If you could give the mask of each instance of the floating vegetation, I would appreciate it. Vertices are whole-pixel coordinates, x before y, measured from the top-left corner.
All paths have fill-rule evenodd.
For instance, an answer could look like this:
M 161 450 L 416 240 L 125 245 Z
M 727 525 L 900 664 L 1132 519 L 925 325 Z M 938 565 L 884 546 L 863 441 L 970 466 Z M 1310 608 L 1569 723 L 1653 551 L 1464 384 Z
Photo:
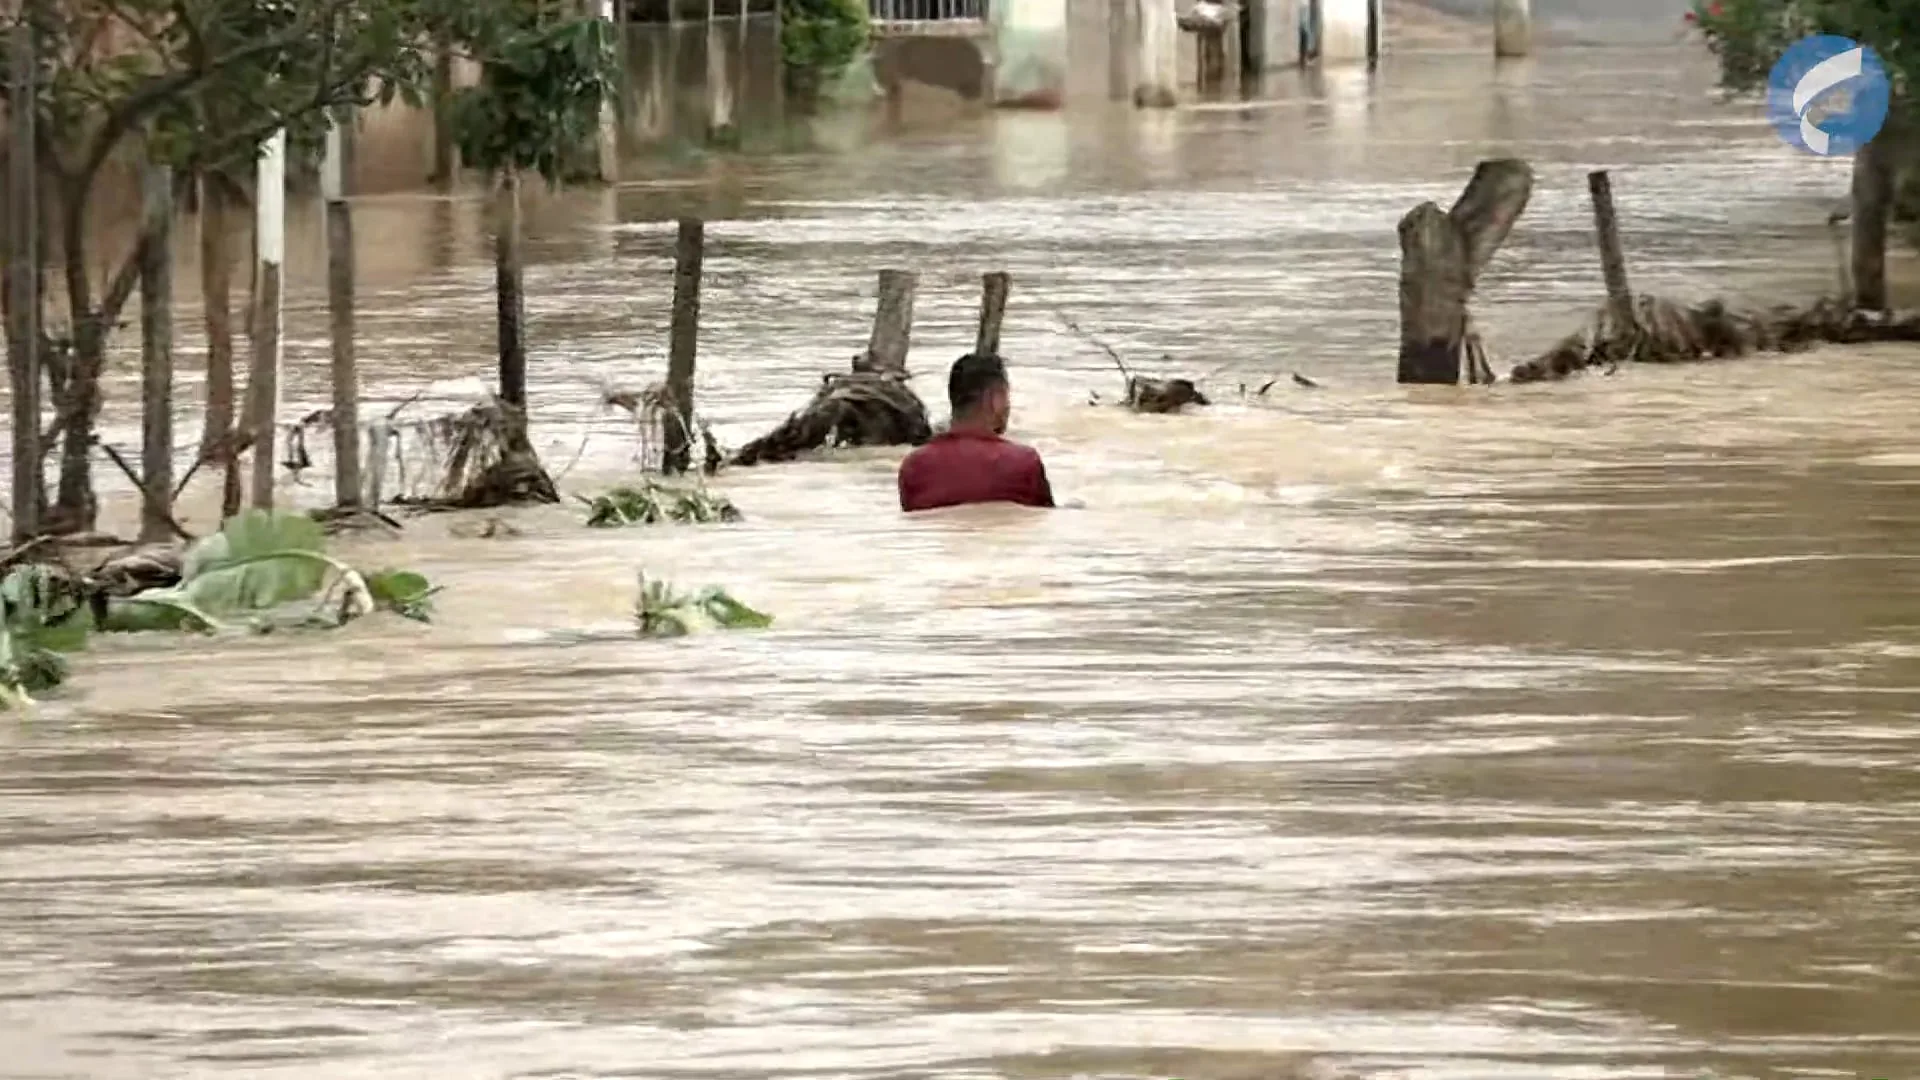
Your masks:
M 669 583 L 658 580 L 649 581 L 643 571 L 639 576 L 639 593 L 635 611 L 640 635 L 652 637 L 676 637 L 706 630 L 762 629 L 772 625 L 772 617 L 748 606 L 717 587 L 708 587 L 692 593 L 680 593 Z
M 32 705 L 34 695 L 60 686 L 68 675 L 68 666 L 63 654 L 85 648 L 91 616 L 85 596 L 74 585 L 74 581 L 54 568 L 39 563 L 16 567 L 0 580 L 0 709 L 17 709 Z
M 621 486 L 594 497 L 575 496 L 588 510 L 587 526 L 607 528 L 670 522 L 688 524 L 725 523 L 739 521 L 742 515 L 730 500 L 699 486 L 682 486 L 649 479 L 637 486 Z
M 423 575 L 413 571 L 398 569 L 386 569 L 364 575 L 368 592 L 378 610 L 388 611 L 408 619 L 424 623 L 430 622 L 433 614 L 432 599 L 442 588 L 434 585 Z
M 175 563 L 161 549 L 144 549 L 111 561 L 89 575 L 57 563 L 32 563 L 16 567 L 0 580 L 0 707 L 15 708 L 32 703 L 32 695 L 60 685 L 67 675 L 63 654 L 85 648 L 91 633 L 270 631 L 288 629 L 330 629 L 380 610 L 423 622 L 431 619 L 431 599 L 439 590 L 417 572 L 392 568 L 365 574 L 324 552 L 324 527 L 306 515 L 255 510 L 230 518 L 217 533 L 194 543 Z
M 1690 306 L 1651 296 L 1635 296 L 1631 324 L 1624 325 L 1604 306 L 1582 328 L 1558 343 L 1543 356 L 1516 366 L 1510 375 L 1513 382 L 1533 382 L 1559 379 L 1595 367 L 1610 373 L 1622 363 L 1675 363 L 1745 356 L 1752 353 L 1783 353 L 1800 351 L 1824 343 L 1920 342 L 1920 316 L 1893 317 L 1860 311 L 1838 301 L 1822 300 L 1806 308 L 1781 305 L 1762 311 L 1744 312 L 1731 309 L 1717 299 Z

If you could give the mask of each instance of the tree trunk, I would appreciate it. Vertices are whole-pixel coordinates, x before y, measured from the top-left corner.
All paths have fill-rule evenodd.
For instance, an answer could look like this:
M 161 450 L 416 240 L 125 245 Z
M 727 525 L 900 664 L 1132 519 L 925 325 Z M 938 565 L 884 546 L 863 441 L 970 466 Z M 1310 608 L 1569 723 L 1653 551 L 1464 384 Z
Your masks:
M 666 386 L 670 414 L 666 420 L 662 471 L 666 473 L 685 473 L 691 467 L 694 381 L 704 250 L 704 224 L 699 219 L 681 219 L 678 224 L 668 372 Z
M 235 410 L 234 338 L 232 308 L 233 246 L 231 240 L 231 200 L 226 177 L 209 171 L 202 174 L 199 229 L 201 286 L 206 337 L 206 396 L 204 424 L 198 451 L 200 460 L 210 466 L 218 463 L 223 475 L 222 517 L 239 512 L 241 489 L 236 455 L 233 449 Z
M 173 439 L 172 416 L 172 223 L 174 212 L 172 174 L 166 166 L 148 162 L 143 172 L 143 239 L 140 260 L 143 395 L 142 400 L 142 509 L 141 541 L 151 543 L 172 540 Z
M 1398 382 L 1421 384 L 1459 384 L 1464 361 L 1477 359 L 1478 342 L 1471 332 L 1467 304 L 1479 276 L 1526 207 L 1531 192 L 1532 172 L 1525 163 L 1511 158 L 1482 162 L 1453 209 L 1443 212 L 1430 201 L 1411 210 L 1398 226 L 1403 257 L 1400 283 L 1401 335 Z M 1478 382 L 1480 363 L 1474 362 L 1467 373 Z
M 1852 178 L 1852 276 L 1854 288 L 1854 306 L 1858 309 L 1879 312 L 1888 308 L 1886 268 L 1887 235 L 1894 185 L 1894 165 L 1888 139 L 1878 138 L 1861 147 L 1855 154 Z
M 905 371 L 910 342 L 914 300 L 917 284 L 917 274 L 912 271 L 888 269 L 879 271 L 876 312 L 864 365 L 867 369 L 877 371 Z
M 61 456 L 56 503 L 45 526 L 48 532 L 65 533 L 92 531 L 97 521 L 98 505 L 93 486 L 91 450 L 101 405 L 100 377 L 104 367 L 104 330 L 94 313 L 79 304 L 70 303 L 74 332 L 70 370 L 66 382 L 66 392 L 58 408 L 61 427 Z
M 502 401 L 520 411 L 523 419 L 527 405 L 527 369 L 519 188 L 518 172 L 509 169 L 502 172 L 495 186 L 494 207 L 499 395 Z
M 38 253 L 41 249 L 33 77 L 35 49 L 31 30 L 16 26 L 11 41 L 10 129 L 9 164 L 5 223 L 7 238 L 5 276 L 6 325 L 12 413 L 12 540 L 17 545 L 36 537 L 41 530 L 42 474 L 40 383 L 40 330 L 41 296 Z

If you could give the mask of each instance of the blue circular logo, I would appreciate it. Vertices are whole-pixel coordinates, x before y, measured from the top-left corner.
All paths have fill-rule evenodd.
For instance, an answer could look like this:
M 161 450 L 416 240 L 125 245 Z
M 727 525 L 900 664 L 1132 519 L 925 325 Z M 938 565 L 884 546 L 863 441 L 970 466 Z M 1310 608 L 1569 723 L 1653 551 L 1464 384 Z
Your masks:
M 1790 47 L 1772 69 L 1768 91 L 1768 117 L 1784 141 L 1798 149 L 1821 156 L 1851 156 L 1880 132 L 1888 113 L 1891 89 L 1889 79 L 1881 60 L 1871 49 L 1843 36 L 1812 34 Z

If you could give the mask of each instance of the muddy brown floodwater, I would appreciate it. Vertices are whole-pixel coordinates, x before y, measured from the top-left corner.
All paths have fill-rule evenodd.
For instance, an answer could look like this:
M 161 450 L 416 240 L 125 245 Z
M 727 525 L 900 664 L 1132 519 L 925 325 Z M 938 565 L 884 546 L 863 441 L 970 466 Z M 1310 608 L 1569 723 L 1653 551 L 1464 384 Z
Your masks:
M 1583 193 L 1587 167 L 1613 166 L 1637 286 L 1681 295 L 1808 299 L 1833 277 L 1824 214 L 1847 168 L 1790 154 L 1746 109 L 1720 105 L 1690 52 L 1555 52 L 1495 75 L 1485 57 L 1398 57 L 1378 75 L 1286 81 L 1257 107 L 1007 115 L 900 134 L 857 152 L 686 165 L 618 192 L 556 196 L 533 214 L 531 287 L 540 437 L 575 491 L 621 476 L 633 445 L 596 405 L 595 382 L 639 383 L 661 373 L 673 213 L 711 216 L 700 394 L 732 443 L 771 424 L 860 345 L 877 266 L 924 269 L 915 363 L 929 399 L 966 341 L 981 269 L 1011 269 L 1017 434 L 1041 446 L 1070 512 L 981 509 L 906 521 L 893 510 L 892 451 L 728 474 L 720 482 L 750 517 L 731 529 L 591 532 L 566 508 L 522 514 L 520 539 L 459 539 L 442 519 L 367 557 L 416 564 L 449 586 L 436 626 L 365 624 L 326 639 L 107 643 L 81 661 L 70 694 L 0 731 L 0 1074 L 10 1078 L 920 1077 L 1343 1078 L 1912 1077 L 1920 1067 L 1920 780 L 1920 366 L 1911 350 L 1823 353 L 1477 392 L 1408 392 L 1391 384 L 1397 217 L 1422 197 L 1453 198 L 1479 156 L 1512 151 L 1538 163 L 1540 191 L 1479 303 L 1495 348 L 1509 362 L 1556 337 L 1600 294 Z M 491 299 L 476 201 L 392 198 L 362 204 L 363 351 L 375 399 L 457 403 L 488 369 Z M 1105 357 L 1058 326 L 1051 304 L 1152 368 L 1163 351 L 1224 387 L 1297 369 L 1325 385 L 1188 417 L 1129 417 L 1086 401 L 1119 385 Z M 775 631 L 652 644 L 622 634 L 637 567 L 692 585 L 714 581 L 778 615 Z M 288 414 L 325 400 L 317 246 L 296 229 Z

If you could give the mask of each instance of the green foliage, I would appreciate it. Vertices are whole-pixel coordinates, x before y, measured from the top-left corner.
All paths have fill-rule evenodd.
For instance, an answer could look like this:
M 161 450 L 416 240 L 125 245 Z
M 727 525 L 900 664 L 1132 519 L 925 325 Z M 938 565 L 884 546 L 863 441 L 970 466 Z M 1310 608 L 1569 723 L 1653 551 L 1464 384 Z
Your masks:
M 419 621 L 430 619 L 430 597 L 437 591 L 421 574 L 388 569 L 368 576 L 325 553 L 322 526 L 306 515 L 252 510 L 228 520 L 219 533 L 198 542 L 187 552 L 179 584 L 109 601 L 104 629 L 122 631 L 177 629 L 208 631 L 236 625 L 262 631 L 283 628 L 332 628 L 378 610 L 388 610 Z
M 543 14 L 547 5 L 523 5 L 521 14 L 477 30 L 486 60 L 478 85 L 458 90 L 453 105 L 456 140 L 464 162 L 487 171 L 528 170 L 558 184 L 578 150 L 596 136 L 603 102 L 614 93 L 615 56 L 610 28 L 598 19 L 564 18 Z
M 615 527 L 666 522 L 701 524 L 739 521 L 741 515 L 731 501 L 702 487 L 681 487 L 647 479 L 640 487 L 622 486 L 592 498 L 576 496 L 588 509 L 587 525 L 591 527 Z
M 253 510 L 229 519 L 218 533 L 196 542 L 185 554 L 178 583 L 117 598 L 94 592 L 89 582 L 61 569 L 37 564 L 15 568 L 0 583 L 0 710 L 30 703 L 30 694 L 60 685 L 67 671 L 60 654 L 84 648 L 91 631 L 129 632 L 310 629 L 330 629 L 379 610 L 424 622 L 432 617 L 431 599 L 439 590 L 423 574 L 394 568 L 365 574 L 325 553 L 322 527 L 307 515 Z
M 817 87 L 840 73 L 866 46 L 869 35 L 868 13 L 864 0 L 780 0 L 782 58 L 789 74 L 803 85 Z
M 636 618 L 641 635 L 652 637 L 677 637 L 704 630 L 760 629 L 772 625 L 772 617 L 747 606 L 718 587 L 709 587 L 690 594 L 679 593 L 668 583 L 656 580 L 649 582 L 643 572 L 639 577 L 639 594 L 636 606 Z
M 419 622 L 430 622 L 432 615 L 431 599 L 441 588 L 432 584 L 425 576 L 413 571 L 394 569 L 387 569 L 365 575 L 366 584 L 376 607 Z
M 62 653 L 85 648 L 90 615 L 84 598 L 74 587 L 71 579 L 39 564 L 13 568 L 0 582 L 0 711 L 31 706 L 33 695 L 64 683 L 68 669 Z
M 277 128 L 287 127 L 296 155 L 317 153 L 329 109 L 413 97 L 425 82 L 428 58 L 419 44 L 433 6 L 420 0 L 320 0 L 310 4 L 281 0 L 64 0 L 38 5 L 36 28 L 42 67 L 39 100 L 44 129 L 54 134 L 52 166 L 69 182 L 87 189 L 100 165 L 126 139 L 143 139 L 149 155 L 182 168 L 230 168 L 252 159 L 262 138 Z
M 108 343 L 137 284 L 138 243 L 113 243 L 120 250 L 104 257 L 97 249 L 113 232 L 90 227 L 94 189 L 105 163 L 130 149 L 186 171 L 240 181 L 267 136 L 284 127 L 292 166 L 317 158 L 331 111 L 397 100 L 423 103 L 440 49 L 482 63 L 483 85 L 460 92 L 461 145 L 471 163 L 489 169 L 525 168 L 557 183 L 569 148 L 584 143 L 614 67 L 606 27 L 596 18 L 565 14 L 572 6 L 525 0 L 32 0 L 10 6 L 0 31 L 31 19 L 36 48 L 40 154 L 52 218 L 47 247 L 63 260 L 67 326 L 48 325 L 51 337 L 72 341 L 71 360 L 48 364 L 56 399 L 70 395 L 76 407 L 65 446 L 60 507 L 70 528 L 90 528 L 97 509 L 87 454 Z M 8 50 L 0 49 L 0 101 L 6 97 Z
M 1850 38 L 1872 47 L 1885 64 L 1894 84 L 1894 106 L 1901 109 L 1920 70 L 1920 5 L 1904 0 L 1695 0 L 1687 19 L 1696 25 L 1721 64 L 1723 87 L 1736 94 L 1764 89 L 1773 65 L 1792 43 L 1809 34 L 1832 34 Z

